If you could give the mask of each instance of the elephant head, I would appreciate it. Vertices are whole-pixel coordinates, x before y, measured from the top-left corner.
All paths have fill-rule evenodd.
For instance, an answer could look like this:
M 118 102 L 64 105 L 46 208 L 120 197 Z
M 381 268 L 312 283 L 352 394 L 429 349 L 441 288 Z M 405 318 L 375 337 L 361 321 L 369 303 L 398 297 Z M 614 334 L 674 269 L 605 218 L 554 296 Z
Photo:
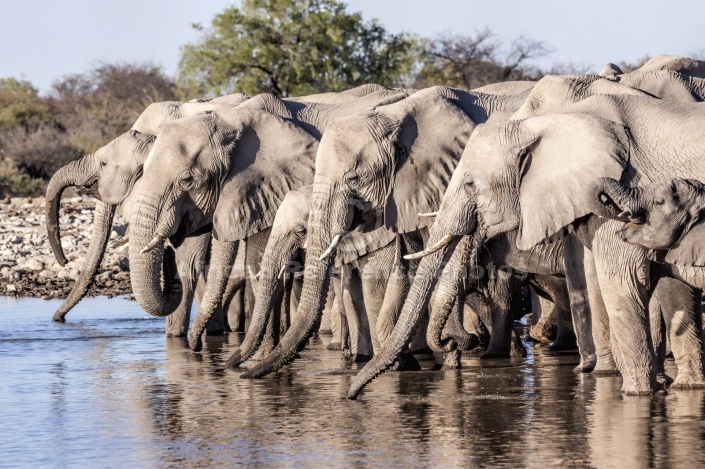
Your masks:
M 54 315 L 54 321 L 63 321 L 66 314 L 85 294 L 100 263 L 111 233 L 115 206 L 123 203 L 130 194 L 141 176 L 144 162 L 151 149 L 161 125 L 168 121 L 218 108 L 230 108 L 232 105 L 205 103 L 160 102 L 150 105 L 140 116 L 131 129 L 96 151 L 63 167 L 53 176 L 48 185 L 46 197 L 47 223 L 50 245 L 59 264 L 65 265 L 67 261 L 62 249 L 60 240 L 59 219 L 60 198 L 64 190 L 72 185 L 86 188 L 99 199 L 92 231 L 91 243 L 79 278 L 69 296 Z M 128 205 L 122 209 L 127 216 L 132 207 Z
M 668 250 L 663 260 L 669 263 L 701 266 L 705 265 L 705 251 L 702 247 L 703 219 L 705 212 L 705 186 L 699 181 L 677 178 L 632 188 L 628 187 L 611 178 L 602 178 L 595 180 L 591 188 L 595 214 L 605 217 L 624 221 L 625 225 L 618 234 L 624 241 L 657 251 Z
M 313 162 L 318 145 L 315 138 L 292 123 L 268 112 L 246 109 L 232 109 L 182 119 L 165 124 L 145 164 L 135 211 L 131 218 L 130 260 L 133 289 L 141 306 L 152 315 L 169 315 L 178 304 L 177 285 L 162 287 L 159 275 L 163 269 L 174 267 L 162 262 L 165 240 L 169 237 L 176 246 L 184 236 L 212 225 L 214 239 L 223 243 L 238 241 L 271 225 L 279 205 L 287 192 L 310 182 L 313 175 Z
M 434 211 L 458 161 L 468 137 L 476 125 L 473 119 L 439 89 L 428 89 L 416 93 L 401 101 L 376 107 L 366 112 L 338 119 L 328 125 L 319 146 L 308 227 L 307 252 L 303 288 L 296 321 L 273 352 L 243 376 L 261 377 L 279 368 L 292 359 L 300 345 L 307 339 L 324 304 L 329 283 L 329 268 L 344 235 L 356 227 L 384 226 L 397 233 L 414 231 L 430 223 L 428 219 L 418 217 L 418 213 Z

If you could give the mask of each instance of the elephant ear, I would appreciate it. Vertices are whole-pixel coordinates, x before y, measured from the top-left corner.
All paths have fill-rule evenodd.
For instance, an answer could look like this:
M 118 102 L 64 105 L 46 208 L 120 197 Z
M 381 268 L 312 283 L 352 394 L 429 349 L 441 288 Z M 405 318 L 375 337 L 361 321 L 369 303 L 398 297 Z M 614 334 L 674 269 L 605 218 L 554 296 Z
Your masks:
M 219 240 L 230 241 L 240 240 L 272 226 L 277 210 L 288 191 L 313 183 L 315 157 L 318 146 L 318 140 L 291 122 L 268 112 L 244 109 L 234 109 L 226 112 L 221 111 L 214 113 L 237 131 L 236 140 L 229 145 L 230 169 L 222 187 L 213 219 L 214 237 Z
M 516 150 L 517 154 L 519 185 L 520 223 L 517 244 L 518 249 L 529 249 L 563 228 L 591 212 L 590 194 L 585 190 L 595 178 L 610 177 L 619 180 L 627 165 L 629 144 L 626 130 L 622 125 L 589 115 L 567 114 L 551 114 L 525 120 L 517 125 L 525 144 Z
M 689 228 L 687 232 L 672 248 L 665 252 L 665 257 L 662 251 L 656 251 L 651 257 L 655 260 L 662 262 L 684 266 L 705 267 L 705 220 L 699 220 L 696 224 Z
M 391 190 L 384 210 L 385 224 L 389 229 L 399 233 L 411 232 L 428 225 L 433 221 L 428 218 L 419 217 L 418 213 L 424 213 L 438 210 L 443 195 L 462 154 L 466 144 L 476 124 L 471 118 L 443 96 L 417 93 L 404 100 L 389 106 L 392 117 L 398 124 L 394 138 L 396 157 L 396 169 L 391 181 Z M 377 111 L 383 112 L 384 106 Z

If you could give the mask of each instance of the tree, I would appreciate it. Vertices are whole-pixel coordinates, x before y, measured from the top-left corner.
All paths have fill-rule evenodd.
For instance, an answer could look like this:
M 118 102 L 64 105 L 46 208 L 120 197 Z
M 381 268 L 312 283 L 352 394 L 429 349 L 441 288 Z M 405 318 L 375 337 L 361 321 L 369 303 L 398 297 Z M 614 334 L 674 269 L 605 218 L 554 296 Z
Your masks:
M 488 28 L 473 35 L 442 34 L 430 40 L 426 40 L 424 45 L 423 64 L 414 85 L 419 88 L 437 85 L 453 86 L 466 89 L 471 89 L 502 81 L 536 79 L 541 75 L 540 71 L 527 65 L 528 61 L 551 54 L 551 49 L 543 42 L 534 40 L 521 36 L 512 41 L 507 52 L 503 54 L 503 45 Z
M 348 13 L 346 4 L 338 0 L 243 0 L 241 8 L 231 6 L 213 18 L 210 28 L 194 25 L 204 35 L 195 43 L 182 46 L 178 75 L 178 81 L 185 93 L 204 95 L 222 95 L 237 91 L 253 95 L 263 91 L 282 97 L 329 91 L 337 91 L 358 85 L 373 82 L 389 86 L 397 85 L 412 66 L 415 41 L 406 34 L 391 35 L 376 21 L 364 22 L 360 13 Z

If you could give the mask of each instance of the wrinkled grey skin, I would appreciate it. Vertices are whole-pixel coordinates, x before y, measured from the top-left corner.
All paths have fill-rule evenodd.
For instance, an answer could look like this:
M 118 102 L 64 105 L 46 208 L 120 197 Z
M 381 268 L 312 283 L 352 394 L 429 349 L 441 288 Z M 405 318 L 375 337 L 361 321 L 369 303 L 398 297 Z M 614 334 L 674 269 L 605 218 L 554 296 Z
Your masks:
M 85 188 L 98 199 L 92 233 L 91 242 L 81 274 L 68 297 L 54 315 L 54 321 L 63 322 L 66 314 L 85 296 L 100 263 L 111 233 L 113 216 L 116 209 L 125 217 L 129 219 L 134 201 L 129 197 L 140 178 L 144 162 L 153 144 L 160 127 L 163 123 L 182 117 L 242 103 L 248 98 L 243 95 L 232 95 L 221 98 L 230 104 L 164 102 L 151 104 L 140 116 L 130 130 L 96 151 L 61 168 L 51 179 L 47 189 L 47 224 L 51 246 L 59 263 L 65 265 L 66 259 L 61 248 L 58 219 L 61 193 L 68 187 L 75 185 Z M 188 280 L 178 312 L 167 319 L 167 335 L 184 336 L 188 327 L 191 301 L 209 243 L 208 237 L 201 234 L 185 241 L 176 253 L 176 263 L 183 278 Z M 216 329 L 223 327 L 216 325 Z
M 587 187 L 589 182 L 566 170 L 570 165 L 561 170 L 558 155 L 562 144 L 580 168 L 580 161 L 595 163 L 586 173 L 620 173 L 627 164 L 615 154 L 625 154 L 627 140 L 625 132 L 584 119 L 581 130 L 570 131 L 569 118 L 551 115 L 552 111 L 575 100 L 569 87 L 558 88 L 558 94 L 549 100 L 528 98 L 518 115 L 549 114 L 541 118 L 526 119 L 503 124 L 481 126 L 472 134 L 463 159 L 446 193 L 449 200 L 455 200 L 449 193 L 467 191 L 474 202 L 466 205 L 454 204 L 447 215 L 441 207 L 441 212 L 449 221 L 445 234 L 431 237 L 430 245 L 465 234 L 473 234 L 481 241 L 519 227 L 519 216 L 515 213 L 520 201 L 517 183 L 517 169 L 530 170 L 533 177 L 525 187 L 532 189 L 521 196 L 532 202 L 524 211 L 518 246 L 525 249 L 557 232 L 564 226 L 589 212 L 584 206 L 577 210 L 561 206 L 570 201 L 573 192 L 567 187 Z M 603 368 L 599 372 L 611 373 L 617 366 L 631 374 L 624 381 L 623 391 L 633 394 L 646 393 L 658 387 L 650 366 L 650 350 L 645 331 L 644 297 L 640 299 L 641 307 L 629 298 L 635 309 L 635 320 L 643 326 L 633 335 L 623 325 L 617 334 L 599 319 L 600 345 L 595 337 L 598 359 L 597 372 L 603 359 Z M 601 241 L 596 244 L 601 256 L 595 260 L 592 252 L 584 249 L 582 274 L 568 282 L 581 284 L 588 289 L 591 309 L 600 313 L 623 311 L 613 306 L 620 294 L 635 297 L 647 289 L 638 285 L 640 276 L 627 273 L 624 287 L 616 289 L 605 280 L 621 269 L 604 262 L 611 244 Z M 371 361 L 354 381 L 348 395 L 354 398 L 365 384 L 396 359 L 397 350 L 385 350 L 379 360 Z M 649 98 L 596 96 L 588 100 L 594 106 L 587 113 L 597 114 L 598 102 L 606 101 L 604 117 L 617 120 L 640 114 L 611 104 L 610 100 L 642 102 L 656 101 Z M 535 147 L 540 147 L 545 155 L 556 155 L 554 164 L 544 163 L 542 169 L 549 178 L 541 190 L 535 181 L 541 180 L 541 169 L 536 170 L 536 159 L 528 160 L 531 165 L 524 165 L 526 156 L 535 154 Z M 413 298 L 418 292 L 420 305 L 430 292 L 433 267 L 425 271 L 423 261 L 419 271 L 430 278 L 415 283 L 408 297 Z M 630 359 L 625 363 L 621 356 L 612 358 L 609 333 L 619 341 L 619 336 L 628 336 Z M 410 307 L 403 310 L 400 321 L 408 321 L 408 330 L 399 329 L 397 346 L 405 341 L 416 317 L 418 308 Z M 575 152 L 571 142 L 590 142 L 601 150 L 587 158 L 584 148 Z M 565 186 L 559 186 L 554 197 L 541 196 L 540 192 L 565 176 Z M 429 261 L 429 266 L 438 266 L 444 256 L 442 250 Z M 529 242 L 523 239 L 522 232 L 540 232 Z M 584 300 L 575 297 L 575 304 L 582 304 L 585 311 L 589 311 Z M 604 291 L 599 286 L 597 277 L 603 277 Z M 458 225 L 458 220 L 472 220 L 463 226 Z M 542 91 L 540 81 L 533 91 Z M 641 94 L 633 90 L 621 94 Z M 633 255 L 624 253 L 625 258 L 631 260 Z M 611 297 L 608 301 L 603 298 L 605 292 Z M 608 334 L 605 346 L 604 331 Z M 676 128 L 675 122 L 668 129 Z
M 349 253 L 341 275 L 340 286 L 336 285 L 342 300 L 350 337 L 350 350 L 355 361 L 367 361 L 377 351 L 393 327 L 410 282 L 407 271 L 408 267 L 398 261 L 405 252 L 397 253 L 397 244 L 394 236 L 387 233 L 385 228 L 381 227 L 369 233 L 352 233 L 344 237 L 339 251 Z M 309 208 L 313 187 L 309 185 L 289 192 L 277 211 L 268 245 L 264 254 L 252 321 L 245 340 L 229 359 L 226 366 L 235 367 L 252 357 L 257 349 L 269 352 L 277 343 L 276 324 L 270 321 L 270 316 L 282 297 L 282 279 L 294 272 L 299 271 L 305 260 L 305 251 L 309 214 Z M 358 257 L 357 253 L 361 245 L 372 246 L 386 243 L 382 248 L 369 248 L 370 252 Z M 422 244 L 419 239 L 413 248 L 419 248 Z M 413 242 L 413 236 L 405 241 Z
M 144 184 L 132 220 L 130 262 L 135 296 L 143 308 L 154 313 L 167 313 L 175 307 L 174 285 L 161 286 L 158 273 L 169 265 L 162 262 L 163 244 L 166 239 L 193 232 L 213 223 L 213 239 L 207 286 L 190 338 L 191 349 L 200 350 L 203 329 L 220 302 L 237 252 L 237 241 L 271 226 L 277 208 L 287 191 L 311 182 L 318 138 L 329 120 L 349 112 L 356 112 L 382 100 L 395 97 L 400 91 L 384 90 L 339 105 L 307 103 L 281 100 L 267 94 L 252 98 L 238 108 L 171 122 L 164 126 L 144 168 Z
M 359 115 L 339 119 L 330 124 L 323 135 L 316 160 L 316 169 L 309 221 L 307 255 L 302 296 L 297 319 L 274 351 L 248 372 L 248 376 L 259 378 L 271 373 L 295 358 L 296 351 L 308 338 L 323 307 L 329 284 L 328 270 L 331 266 L 338 236 L 381 216 L 388 228 L 400 234 L 417 230 L 428 224 L 416 214 L 434 210 L 458 160 L 468 137 L 478 122 L 485 122 L 493 112 L 518 108 L 530 88 L 530 83 L 519 94 L 493 95 L 439 87 L 422 90 L 399 102 L 375 108 Z
M 663 374 L 663 360 L 665 356 L 665 341 L 659 336 L 664 333 L 670 338 L 679 373 L 672 386 L 686 388 L 705 387 L 705 378 L 703 374 L 702 345 L 700 334 L 693 331 L 701 331 L 700 290 L 705 287 L 702 248 L 702 217 L 705 212 L 705 187 L 700 181 L 677 178 L 629 188 L 610 178 L 601 178 L 596 180 L 591 188 L 591 197 L 594 203 L 593 212 L 600 216 L 625 222 L 617 234 L 622 240 L 651 250 L 650 257 L 660 262 L 651 268 L 652 284 L 657 284 L 650 306 L 650 317 L 659 376 Z M 653 326 L 660 316 L 664 316 L 660 326 Z

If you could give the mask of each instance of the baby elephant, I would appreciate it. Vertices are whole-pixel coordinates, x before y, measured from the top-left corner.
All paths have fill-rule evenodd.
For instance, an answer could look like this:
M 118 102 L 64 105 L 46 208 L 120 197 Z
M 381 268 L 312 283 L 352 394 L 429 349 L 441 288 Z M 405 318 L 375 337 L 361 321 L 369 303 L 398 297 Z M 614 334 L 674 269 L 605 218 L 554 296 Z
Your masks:
M 705 232 L 705 224 L 701 223 L 705 214 L 705 184 L 698 181 L 676 178 L 631 188 L 609 178 L 602 178 L 595 181 L 592 194 L 595 202 L 594 212 L 599 215 L 624 221 L 625 225 L 619 233 L 624 241 L 657 251 L 672 250 L 680 252 L 680 264 L 695 265 L 704 265 L 698 251 L 705 247 L 700 232 Z M 676 257 L 667 255 L 666 262 L 673 262 Z

